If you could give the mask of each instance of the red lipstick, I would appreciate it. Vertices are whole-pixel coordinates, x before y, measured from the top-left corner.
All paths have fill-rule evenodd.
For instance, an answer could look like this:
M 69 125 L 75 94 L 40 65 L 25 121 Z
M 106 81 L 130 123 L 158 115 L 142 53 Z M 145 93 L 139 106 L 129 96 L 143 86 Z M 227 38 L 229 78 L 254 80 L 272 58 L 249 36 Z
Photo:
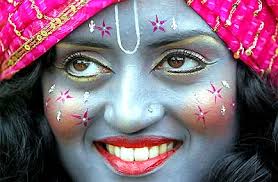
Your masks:
M 104 159 L 112 166 L 115 171 L 124 175 L 131 176 L 137 176 L 146 174 L 152 171 L 160 166 L 165 163 L 165 161 L 175 153 L 182 144 L 180 141 L 163 137 L 151 136 L 146 137 L 135 138 L 119 137 L 112 137 L 106 138 L 102 140 L 96 141 L 94 143 L 97 149 Z M 117 147 L 131 148 L 135 150 L 139 148 L 146 148 L 150 149 L 152 147 L 158 147 L 162 145 L 168 145 L 172 144 L 172 147 L 168 149 L 154 157 L 150 157 L 145 160 L 140 161 L 136 161 L 136 158 L 132 161 L 128 161 L 121 159 L 118 154 L 118 157 L 110 152 L 106 149 L 107 144 Z

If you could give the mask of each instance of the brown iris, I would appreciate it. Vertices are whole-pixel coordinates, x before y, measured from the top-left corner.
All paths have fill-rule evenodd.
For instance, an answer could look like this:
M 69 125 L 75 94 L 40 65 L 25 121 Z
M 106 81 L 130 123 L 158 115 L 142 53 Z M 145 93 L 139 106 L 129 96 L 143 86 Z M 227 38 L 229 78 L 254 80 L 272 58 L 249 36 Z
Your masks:
M 169 57 L 167 60 L 168 64 L 173 68 L 180 68 L 184 63 L 185 62 L 183 57 Z
M 86 70 L 88 68 L 89 64 L 85 62 L 80 60 L 77 60 L 73 62 L 73 66 L 76 71 L 81 71 L 79 72 Z

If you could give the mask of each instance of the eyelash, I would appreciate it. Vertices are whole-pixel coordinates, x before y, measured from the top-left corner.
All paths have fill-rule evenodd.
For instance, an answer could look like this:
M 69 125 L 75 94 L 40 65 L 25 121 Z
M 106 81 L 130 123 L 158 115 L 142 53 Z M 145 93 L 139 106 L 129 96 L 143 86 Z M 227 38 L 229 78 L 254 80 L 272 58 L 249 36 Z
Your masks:
M 209 61 L 204 57 L 198 53 L 195 52 L 190 50 L 179 48 L 181 49 L 174 49 L 166 51 L 163 53 L 155 64 L 156 65 L 153 70 L 158 69 L 159 69 L 158 67 L 162 65 L 164 63 L 168 61 L 167 58 L 177 56 L 181 54 L 181 55 L 186 57 L 187 58 L 192 59 L 202 65 L 199 66 L 199 67 L 189 70 L 185 71 L 166 71 L 166 72 L 174 74 L 178 74 L 182 73 L 187 74 L 194 74 L 196 71 L 196 73 L 202 70 L 203 69 L 205 69 L 204 65 L 211 65 L 217 62 L 215 61 Z

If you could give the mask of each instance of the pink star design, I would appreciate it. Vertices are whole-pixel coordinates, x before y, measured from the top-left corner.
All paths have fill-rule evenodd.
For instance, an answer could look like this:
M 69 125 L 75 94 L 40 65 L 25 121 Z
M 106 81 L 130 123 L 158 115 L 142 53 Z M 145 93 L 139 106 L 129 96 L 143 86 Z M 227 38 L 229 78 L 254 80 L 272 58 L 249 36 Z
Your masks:
M 80 120 L 76 125 L 81 125 L 83 123 L 85 127 L 89 124 L 88 123 L 92 121 L 92 119 L 88 117 L 88 109 L 82 114 L 84 115 L 78 115 L 74 114 L 71 116 Z
M 103 21 L 102 26 L 96 26 L 95 28 L 101 32 L 102 38 L 106 35 L 111 36 L 110 30 L 113 28 L 109 26 L 106 26 L 106 24 L 104 20 Z
M 165 32 L 165 30 L 163 26 L 166 21 L 166 20 L 159 21 L 157 14 L 156 16 L 156 20 L 154 21 L 150 21 L 151 25 L 152 23 L 153 28 L 153 32 L 155 32 L 159 29 L 161 31 Z
M 71 90 L 68 90 L 64 92 L 61 92 L 60 96 L 55 100 L 60 102 L 64 103 L 67 99 L 73 98 L 73 97 L 69 95 L 69 91 Z
M 196 117 L 197 115 L 197 119 L 198 121 L 202 120 L 203 122 L 203 126 L 205 129 L 205 124 L 206 120 L 205 119 L 205 115 L 208 114 L 209 111 L 203 111 L 201 107 L 199 105 L 198 107 L 198 113 L 195 113 Z
M 215 104 L 217 99 L 217 98 L 221 98 L 222 99 L 223 98 L 221 94 L 221 92 L 223 88 L 217 89 L 211 82 L 211 88 L 212 86 L 211 90 L 207 90 L 211 93 L 213 94 L 211 95 L 213 95 L 215 99 Z

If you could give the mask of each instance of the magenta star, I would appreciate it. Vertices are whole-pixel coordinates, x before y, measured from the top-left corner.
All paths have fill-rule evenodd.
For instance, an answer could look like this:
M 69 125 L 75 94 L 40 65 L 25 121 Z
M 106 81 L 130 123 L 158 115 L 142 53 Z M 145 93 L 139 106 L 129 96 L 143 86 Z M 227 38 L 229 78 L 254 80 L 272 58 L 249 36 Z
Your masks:
M 84 115 L 78 115 L 74 114 L 71 116 L 80 120 L 76 125 L 81 125 L 83 123 L 85 127 L 89 124 L 88 123 L 92 121 L 92 119 L 88 117 L 88 109 L 82 114 Z
M 213 95 L 215 99 L 215 104 L 217 99 L 217 98 L 221 98 L 222 99 L 223 98 L 221 94 L 221 92 L 223 88 L 217 89 L 211 82 L 211 88 L 212 86 L 211 90 L 207 90 L 211 93 L 213 94 L 211 95 Z
M 113 28 L 109 26 L 106 26 L 106 24 L 104 20 L 103 21 L 102 26 L 96 26 L 95 28 L 101 32 L 102 38 L 106 35 L 111 36 L 110 30 Z
M 195 113 L 196 117 L 197 115 L 197 119 L 198 121 L 202 120 L 203 122 L 203 126 L 205 129 L 205 124 L 206 120 L 205 119 L 205 115 L 208 114 L 209 111 L 203 111 L 201 107 L 199 105 L 198 107 L 198 113 Z
M 67 99 L 73 98 L 73 97 L 69 95 L 69 91 L 71 90 L 68 90 L 64 92 L 61 92 L 60 96 L 56 99 L 56 101 L 64 103 Z
M 163 26 L 164 24 L 167 20 L 165 20 L 159 21 L 157 14 L 156 16 L 156 20 L 154 21 L 150 21 L 151 25 L 152 23 L 153 28 L 153 32 L 155 32 L 159 29 L 161 31 L 165 32 L 165 30 Z

